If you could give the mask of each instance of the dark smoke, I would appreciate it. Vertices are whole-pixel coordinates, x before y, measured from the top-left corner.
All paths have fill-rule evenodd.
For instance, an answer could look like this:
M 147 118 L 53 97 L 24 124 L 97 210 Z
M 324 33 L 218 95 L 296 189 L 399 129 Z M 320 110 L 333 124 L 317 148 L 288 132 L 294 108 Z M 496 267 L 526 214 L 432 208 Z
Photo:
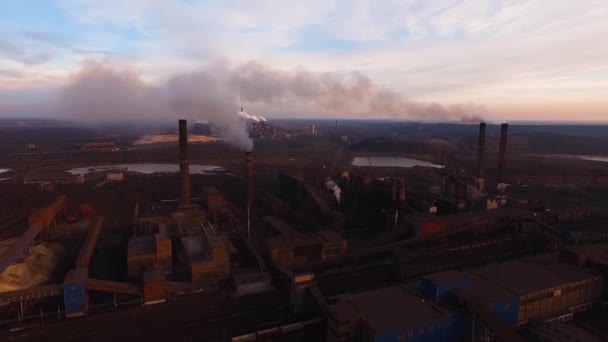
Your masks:
M 352 72 L 344 74 L 328 73 L 315 73 L 304 71 L 290 72 L 280 71 L 260 64 L 256 62 L 250 62 L 231 70 L 229 81 L 232 88 L 236 89 L 245 101 L 253 103 L 263 103 L 269 105 L 279 105 L 285 103 L 304 103 L 311 104 L 330 111 L 353 113 L 366 117 L 389 117 L 397 119 L 440 120 L 459 120 L 465 122 L 484 121 L 477 113 L 484 111 L 482 107 L 471 104 L 446 107 L 437 103 L 426 103 L 408 100 L 400 94 L 383 88 L 373 82 L 366 76 L 357 72 Z
M 314 108 L 332 113 L 343 113 L 370 118 L 385 117 L 399 119 L 410 119 L 434 121 L 459 120 L 466 122 L 478 122 L 483 120 L 478 113 L 484 109 L 471 104 L 450 106 L 412 101 L 393 91 L 384 89 L 359 72 L 341 73 L 315 73 L 304 71 L 288 72 L 272 68 L 253 62 L 234 67 L 221 63 L 193 72 L 175 75 L 161 85 L 146 84 L 132 69 L 119 70 L 96 62 L 89 62 L 71 79 L 62 92 L 62 106 L 67 115 L 84 120 L 97 121 L 131 118 L 149 118 L 160 119 L 168 116 L 207 120 L 218 128 L 224 139 L 240 148 L 248 150 L 252 148 L 252 142 L 237 115 L 238 109 L 243 105 L 263 105 L 267 107 L 287 108 L 287 112 L 304 108 Z

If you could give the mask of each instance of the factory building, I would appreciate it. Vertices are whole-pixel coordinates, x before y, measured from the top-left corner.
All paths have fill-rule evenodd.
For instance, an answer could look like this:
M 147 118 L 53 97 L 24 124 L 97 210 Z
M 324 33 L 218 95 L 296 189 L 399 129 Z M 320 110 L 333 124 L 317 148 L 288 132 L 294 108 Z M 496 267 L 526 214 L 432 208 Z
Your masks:
M 154 235 L 148 235 L 144 236 L 134 237 L 129 239 L 127 253 L 128 278 L 132 279 L 140 279 L 145 268 L 153 266 L 157 261 L 157 254 L 156 239 Z
M 395 286 L 349 296 L 343 299 L 339 303 L 329 306 L 327 325 L 327 341 L 342 341 L 347 340 L 372 341 L 456 341 L 466 336 L 466 317 L 460 313 L 449 310 L 423 298 L 399 286 Z
M 166 212 L 166 216 L 139 217 L 134 237 L 129 240 L 128 251 L 128 276 L 133 279 L 144 279 L 144 297 L 154 302 L 163 297 L 163 286 L 166 287 L 164 274 L 173 273 L 180 275 L 194 283 L 204 279 L 222 279 L 230 276 L 230 252 L 227 244 L 207 221 L 207 212 L 215 214 L 224 206 L 223 194 L 215 187 L 203 187 L 201 202 L 207 208 L 203 208 L 197 203 L 192 203 L 190 195 L 189 156 L 187 140 L 187 124 L 185 120 L 179 120 L 180 197 L 178 207 Z M 146 292 L 148 284 L 150 291 Z
M 345 255 L 348 250 L 348 240 L 343 238 L 341 235 L 334 231 L 330 230 L 325 230 L 317 232 L 316 235 L 321 242 L 321 257 L 324 259 Z
M 264 239 L 264 246 L 271 259 L 278 264 L 289 268 L 332 257 L 343 255 L 347 253 L 348 245 L 347 240 L 335 231 L 325 230 L 314 233 L 302 233 L 278 217 L 270 216 L 264 218 L 267 228 L 275 235 Z
M 167 296 L 167 286 L 165 274 L 164 270 L 158 267 L 147 267 L 143 274 L 143 286 L 142 291 L 143 297 L 143 301 L 145 305 L 162 303 L 166 302 Z
M 119 182 L 124 180 L 124 174 L 122 171 L 118 170 L 112 170 L 114 171 L 109 171 L 106 175 L 106 177 L 107 181 Z
M 516 338 L 515 330 L 532 322 L 571 320 L 575 313 L 587 310 L 600 298 L 603 278 L 598 274 L 590 270 L 556 261 L 554 255 L 549 255 L 496 264 L 492 264 L 467 272 L 451 270 L 425 276 L 418 282 L 370 291 L 344 297 L 327 308 L 327 341 L 451 341 L 474 337 L 486 340 Z
M 188 275 L 192 282 L 208 279 L 226 278 L 230 276 L 230 255 L 228 247 L 225 241 L 221 239 L 213 229 L 210 227 L 202 227 L 202 232 L 192 232 L 180 239 L 183 250 L 188 271 Z
M 453 295 L 456 290 L 462 291 L 467 295 L 479 301 L 490 310 L 489 317 L 483 317 L 483 319 L 498 321 L 507 327 L 515 328 L 518 322 L 519 302 L 519 297 L 503 288 L 498 284 L 471 273 L 454 270 L 450 270 L 423 277 L 420 288 L 423 295 L 428 298 L 437 302 L 444 303 L 453 301 Z M 482 322 L 478 322 L 476 327 L 478 335 L 487 333 L 487 328 Z
M 600 298 L 602 290 L 602 277 L 594 272 L 563 263 L 552 261 L 531 260 L 513 261 L 500 264 L 491 265 L 472 271 L 472 273 L 482 278 L 493 282 L 519 297 L 519 310 L 517 324 L 520 326 L 534 320 L 548 319 L 562 316 L 569 317 L 574 313 L 590 309 L 594 301 Z
M 414 236 L 423 236 L 435 233 L 439 233 L 445 231 L 448 227 L 448 222 L 442 218 L 431 215 L 420 214 L 418 215 L 410 216 L 406 216 L 405 220 L 408 227 Z
M 224 198 L 222 193 L 215 187 L 203 187 L 201 191 L 201 201 L 207 212 L 213 214 L 217 215 L 218 211 L 224 206 Z
M 589 222 L 592 218 L 592 213 L 591 209 L 587 208 L 562 208 L 558 209 L 548 209 L 542 213 L 541 218 L 543 221 L 557 228 L 563 228 L 574 225 L 581 224 Z

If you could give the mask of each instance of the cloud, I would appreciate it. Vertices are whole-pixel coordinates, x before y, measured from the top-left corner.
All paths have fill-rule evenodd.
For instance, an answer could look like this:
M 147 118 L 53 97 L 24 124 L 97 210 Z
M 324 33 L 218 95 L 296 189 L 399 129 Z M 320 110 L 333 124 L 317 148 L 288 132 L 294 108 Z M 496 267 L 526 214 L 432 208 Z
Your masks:
M 0 58 L 4 58 L 10 60 L 16 61 L 28 65 L 34 65 L 38 64 L 43 63 L 51 59 L 51 54 L 47 52 L 43 51 L 29 51 L 24 47 L 4 37 L 0 36 Z
M 484 103 L 491 109 L 493 104 L 546 103 L 569 100 L 576 101 L 601 99 L 598 89 L 608 88 L 608 79 L 596 76 L 605 74 L 608 45 L 601 43 L 608 34 L 608 3 L 600 0 L 509 1 L 445 0 L 428 1 L 406 0 L 387 0 L 380 2 L 365 0 L 308 1 L 295 3 L 276 0 L 194 1 L 130 1 L 60 0 L 61 7 L 76 24 L 87 29 L 73 34 L 78 37 L 68 48 L 57 50 L 64 39 L 52 35 L 53 28 L 22 33 L 27 39 L 25 43 L 14 37 L 0 38 L 0 68 L 15 67 L 2 65 L 2 58 L 31 66 L 38 75 L 46 74 L 50 63 L 55 77 L 58 68 L 66 74 L 76 69 L 80 61 L 87 58 L 104 59 L 123 65 L 134 65 L 143 80 L 161 82 L 176 73 L 207 64 L 221 55 L 239 63 L 255 59 L 280 71 L 303 69 L 323 73 L 347 73 L 357 70 L 372 79 L 381 87 L 427 102 Z M 502 115 L 518 114 L 506 111 Z
M 69 45 L 69 43 L 73 38 L 67 35 L 50 32 L 41 31 L 33 30 L 25 30 L 21 32 L 21 36 L 29 40 L 36 42 L 46 43 L 52 45 L 63 47 Z

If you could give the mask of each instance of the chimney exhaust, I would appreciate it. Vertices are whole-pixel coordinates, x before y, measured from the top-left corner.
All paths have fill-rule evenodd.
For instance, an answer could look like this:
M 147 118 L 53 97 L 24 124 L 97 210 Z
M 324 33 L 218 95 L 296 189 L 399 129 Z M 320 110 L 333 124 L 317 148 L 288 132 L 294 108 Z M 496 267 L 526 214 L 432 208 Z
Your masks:
M 501 126 L 500 142 L 499 149 L 498 163 L 497 174 L 497 184 L 503 183 L 503 178 L 505 166 L 507 144 L 508 124 L 504 123 Z
M 189 165 L 188 140 L 187 121 L 182 119 L 179 122 L 179 161 L 181 180 L 180 206 L 188 206 L 190 203 L 190 182 Z
M 483 179 L 485 175 L 485 145 L 486 127 L 486 123 L 481 122 L 479 126 L 479 131 L 477 151 L 477 178 Z

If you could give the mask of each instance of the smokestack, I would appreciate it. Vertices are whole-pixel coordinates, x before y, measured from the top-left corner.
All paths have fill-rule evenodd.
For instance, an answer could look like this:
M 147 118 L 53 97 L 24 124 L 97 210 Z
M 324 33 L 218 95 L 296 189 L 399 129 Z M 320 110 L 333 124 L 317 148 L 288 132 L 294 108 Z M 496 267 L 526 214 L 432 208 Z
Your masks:
M 190 203 L 190 182 L 189 165 L 188 142 L 187 121 L 182 119 L 183 120 L 179 120 L 179 158 L 181 181 L 180 206 L 188 206 Z
M 251 238 L 251 225 L 250 220 L 251 210 L 251 206 L 253 202 L 254 195 L 253 180 L 253 155 L 252 151 L 246 151 L 245 154 L 245 203 L 247 218 L 247 235 L 249 242 Z
M 477 149 L 477 178 L 481 179 L 484 178 L 485 168 L 485 143 L 486 127 L 486 123 L 481 122 L 479 126 L 478 146 Z
M 506 151 L 507 147 L 507 142 L 508 124 L 504 123 L 501 126 L 501 130 L 498 161 L 497 178 L 497 184 L 502 183 L 503 181 L 503 177 L 505 166 Z
M 397 185 L 397 181 L 394 176 L 393 178 L 392 187 L 392 200 L 396 202 L 397 200 L 397 192 L 398 194 Z
M 253 189 L 253 154 L 250 150 L 249 152 L 245 152 L 245 168 L 246 166 L 245 175 L 245 197 L 246 205 L 249 206 L 253 203 L 254 192 Z
M 405 183 L 403 179 L 400 179 L 399 184 L 399 200 L 400 202 L 404 202 L 406 198 L 406 192 Z

